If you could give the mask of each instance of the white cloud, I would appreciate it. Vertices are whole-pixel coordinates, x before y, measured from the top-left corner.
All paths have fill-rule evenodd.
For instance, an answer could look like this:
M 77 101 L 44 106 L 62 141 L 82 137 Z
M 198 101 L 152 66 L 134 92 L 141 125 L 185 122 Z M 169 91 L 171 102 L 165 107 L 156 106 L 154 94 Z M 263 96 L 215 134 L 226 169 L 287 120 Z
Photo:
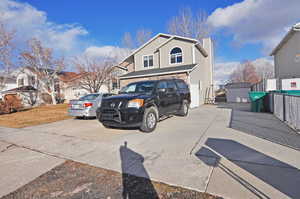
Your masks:
M 91 46 L 87 48 L 84 53 L 85 55 L 93 57 L 102 57 L 111 58 L 115 58 L 119 61 L 120 61 L 125 58 L 125 57 L 129 55 L 130 51 L 129 49 L 117 47 L 115 46 Z
M 224 84 L 228 81 L 231 74 L 234 70 L 241 66 L 241 62 L 218 62 L 215 64 L 214 73 L 214 81 L 216 86 Z M 258 74 L 262 76 L 268 74 L 272 74 L 274 69 L 274 63 L 272 59 L 268 57 L 263 57 L 252 61 L 252 63 L 255 67 Z
M 228 80 L 230 75 L 235 69 L 239 67 L 241 63 L 239 62 L 219 62 L 215 64 L 214 73 L 214 84 L 216 85 L 220 85 L 225 84 L 227 80 Z
M 17 41 L 23 43 L 27 40 L 33 37 L 37 38 L 43 42 L 47 47 L 50 47 L 62 53 L 68 53 L 73 52 L 80 49 L 81 40 L 81 36 L 88 34 L 87 30 L 81 26 L 74 24 L 57 24 L 52 22 L 47 19 L 47 13 L 38 10 L 32 6 L 26 3 L 21 3 L 16 1 L 10 0 L 0 0 L 0 19 L 10 28 L 16 31 Z
M 299 10 L 300 4 L 300 0 L 244 0 L 244 1 L 222 8 L 216 9 L 208 18 L 208 23 L 215 28 L 225 29 L 232 33 L 234 38 L 234 41 L 239 44 L 252 43 L 263 43 L 265 53 L 270 53 L 271 49 L 278 43 L 289 28 L 300 20 L 300 14 Z

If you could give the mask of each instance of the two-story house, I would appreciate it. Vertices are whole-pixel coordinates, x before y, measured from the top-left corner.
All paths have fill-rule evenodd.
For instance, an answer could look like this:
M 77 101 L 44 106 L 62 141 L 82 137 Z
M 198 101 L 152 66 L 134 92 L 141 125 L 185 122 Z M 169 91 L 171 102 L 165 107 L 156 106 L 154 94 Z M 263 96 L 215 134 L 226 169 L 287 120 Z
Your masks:
M 288 32 L 272 52 L 270 56 L 274 56 L 275 77 L 277 80 L 277 89 L 288 90 L 300 90 L 300 23 L 298 23 L 291 27 L 291 28 Z
M 191 107 L 196 107 L 202 104 L 211 102 L 213 95 L 213 70 L 214 58 L 213 51 L 214 51 L 212 42 L 210 38 L 203 39 L 203 41 L 199 41 L 194 39 L 185 37 L 159 33 L 143 45 L 137 49 L 120 63 L 119 67 L 123 68 L 127 72 L 125 74 L 120 76 L 120 86 L 122 87 L 131 82 L 152 79 L 175 78 L 180 78 L 187 82 L 191 91 L 191 98 L 192 100 Z

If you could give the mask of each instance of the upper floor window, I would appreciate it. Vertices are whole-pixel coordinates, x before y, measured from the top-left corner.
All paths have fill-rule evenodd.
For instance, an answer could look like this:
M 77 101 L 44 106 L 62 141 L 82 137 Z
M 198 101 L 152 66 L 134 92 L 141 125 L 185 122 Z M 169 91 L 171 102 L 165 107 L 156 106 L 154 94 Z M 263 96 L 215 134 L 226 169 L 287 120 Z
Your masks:
M 20 87 L 24 86 L 24 78 L 22 78 L 18 80 L 18 87 Z
M 171 64 L 180 63 L 182 63 L 182 50 L 180 48 L 176 47 L 177 48 L 173 48 L 170 53 L 171 56 L 170 61 Z
M 36 82 L 35 81 L 35 76 L 30 76 L 29 80 L 30 78 L 30 82 L 31 86 L 35 86 Z
M 144 67 L 153 67 L 153 55 L 148 55 L 150 56 L 145 56 L 143 57 Z

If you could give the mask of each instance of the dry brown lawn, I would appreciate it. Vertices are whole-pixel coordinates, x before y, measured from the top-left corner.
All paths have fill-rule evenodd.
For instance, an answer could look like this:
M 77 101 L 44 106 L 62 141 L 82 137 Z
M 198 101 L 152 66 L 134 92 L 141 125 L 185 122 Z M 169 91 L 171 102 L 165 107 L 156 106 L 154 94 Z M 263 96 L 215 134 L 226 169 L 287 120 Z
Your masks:
M 67 111 L 68 105 L 66 104 L 59 104 L 57 105 L 50 105 L 38 107 L 31 109 L 23 111 L 10 114 L 8 114 L 0 115 L 0 126 L 15 128 L 21 128 L 36 125 L 54 122 L 71 118 L 71 117 L 67 115 Z

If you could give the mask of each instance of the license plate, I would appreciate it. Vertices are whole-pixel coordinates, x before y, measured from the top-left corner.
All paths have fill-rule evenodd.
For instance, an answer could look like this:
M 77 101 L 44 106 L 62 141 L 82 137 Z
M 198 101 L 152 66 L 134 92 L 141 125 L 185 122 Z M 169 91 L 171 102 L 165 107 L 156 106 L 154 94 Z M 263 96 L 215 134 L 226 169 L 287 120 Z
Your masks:
M 76 104 L 77 105 L 72 105 L 72 109 L 79 109 L 80 107 L 80 105 Z

